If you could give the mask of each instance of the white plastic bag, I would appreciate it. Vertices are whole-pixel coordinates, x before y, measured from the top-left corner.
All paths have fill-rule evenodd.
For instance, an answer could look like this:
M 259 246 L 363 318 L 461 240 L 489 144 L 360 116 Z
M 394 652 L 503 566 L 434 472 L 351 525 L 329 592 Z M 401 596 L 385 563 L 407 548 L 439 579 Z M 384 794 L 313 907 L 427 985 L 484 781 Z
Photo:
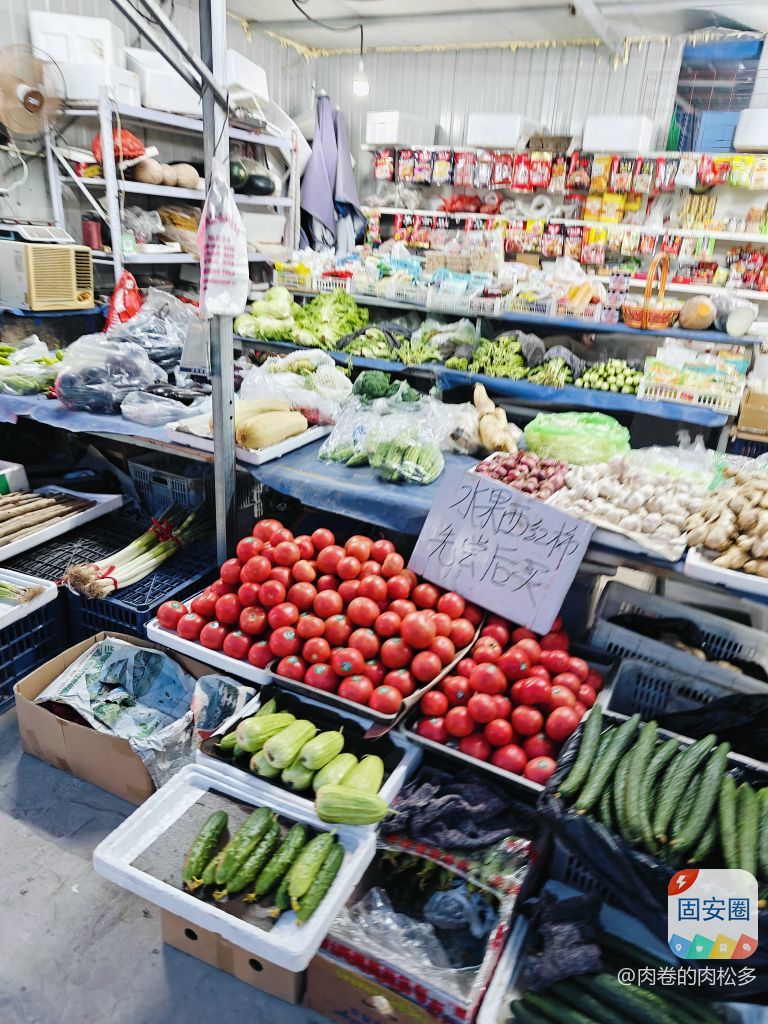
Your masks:
M 248 299 L 249 279 L 247 246 L 245 229 L 231 187 L 220 172 L 213 177 L 205 202 L 197 236 L 200 259 L 200 308 L 202 316 L 225 315 L 237 315 L 242 312 Z

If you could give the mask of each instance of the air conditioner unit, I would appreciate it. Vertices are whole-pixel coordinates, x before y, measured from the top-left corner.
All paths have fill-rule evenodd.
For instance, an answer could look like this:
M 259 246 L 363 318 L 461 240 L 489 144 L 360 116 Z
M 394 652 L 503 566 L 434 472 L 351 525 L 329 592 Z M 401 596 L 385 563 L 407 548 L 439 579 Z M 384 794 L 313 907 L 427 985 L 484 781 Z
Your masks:
M 12 240 L 0 239 L 0 305 L 34 311 L 90 309 L 94 306 L 93 266 L 91 249 L 78 245 L 29 243 Z

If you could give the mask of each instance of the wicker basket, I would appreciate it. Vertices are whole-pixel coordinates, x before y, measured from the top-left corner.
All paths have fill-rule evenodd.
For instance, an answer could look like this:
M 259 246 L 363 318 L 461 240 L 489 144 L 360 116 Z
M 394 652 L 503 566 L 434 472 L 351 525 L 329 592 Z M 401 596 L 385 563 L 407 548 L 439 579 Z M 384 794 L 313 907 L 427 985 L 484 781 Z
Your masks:
M 675 308 L 652 308 L 650 304 L 657 270 L 660 268 L 658 298 L 663 301 L 666 288 L 669 266 L 669 261 L 666 253 L 658 253 L 653 259 L 648 270 L 643 303 L 639 305 L 624 303 L 621 307 L 623 321 L 630 327 L 654 330 L 663 330 L 672 326 L 677 320 L 682 303 L 678 304 Z

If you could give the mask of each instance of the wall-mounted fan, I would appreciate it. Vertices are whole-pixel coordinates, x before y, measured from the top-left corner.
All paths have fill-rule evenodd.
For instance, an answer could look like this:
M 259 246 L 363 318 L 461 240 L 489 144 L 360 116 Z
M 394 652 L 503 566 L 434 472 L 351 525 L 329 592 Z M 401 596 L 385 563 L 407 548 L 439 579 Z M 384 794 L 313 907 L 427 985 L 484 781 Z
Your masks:
M 50 125 L 56 123 L 61 117 L 65 87 L 64 78 L 57 64 L 47 55 L 26 45 L 14 45 L 0 49 L 0 122 L 10 139 L 30 139 L 40 137 Z

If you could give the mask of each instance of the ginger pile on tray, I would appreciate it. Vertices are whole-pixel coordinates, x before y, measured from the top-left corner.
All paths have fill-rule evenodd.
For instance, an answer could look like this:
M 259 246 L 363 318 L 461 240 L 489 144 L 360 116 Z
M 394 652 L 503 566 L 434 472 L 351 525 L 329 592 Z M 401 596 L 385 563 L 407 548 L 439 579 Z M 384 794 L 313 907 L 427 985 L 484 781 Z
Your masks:
M 719 489 L 706 498 L 700 510 L 689 517 L 686 524 L 689 546 L 700 546 L 711 556 L 717 553 L 712 564 L 722 568 L 741 571 L 768 578 L 768 473 L 726 469 L 725 476 L 733 479 L 733 484 Z

